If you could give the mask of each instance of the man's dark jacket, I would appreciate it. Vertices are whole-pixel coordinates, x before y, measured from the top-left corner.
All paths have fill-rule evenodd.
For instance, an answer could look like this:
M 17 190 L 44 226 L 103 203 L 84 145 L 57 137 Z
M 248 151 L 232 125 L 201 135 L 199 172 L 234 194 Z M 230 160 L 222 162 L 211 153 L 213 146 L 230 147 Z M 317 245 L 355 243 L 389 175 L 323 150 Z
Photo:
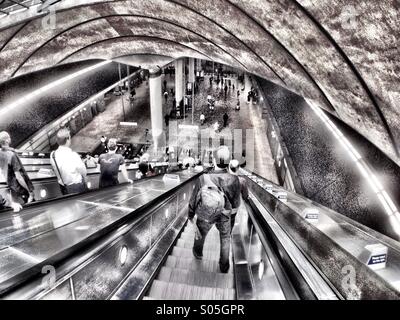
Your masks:
M 222 189 L 225 195 L 225 210 L 231 212 L 235 212 L 240 205 L 240 201 L 241 187 L 238 177 L 227 172 L 227 170 L 216 170 L 209 174 L 208 174 L 213 182 Z M 196 212 L 196 207 L 198 198 L 198 194 L 204 184 L 203 174 L 196 183 L 195 187 L 192 194 L 189 204 L 189 212 L 188 214 L 190 220 L 195 216 Z

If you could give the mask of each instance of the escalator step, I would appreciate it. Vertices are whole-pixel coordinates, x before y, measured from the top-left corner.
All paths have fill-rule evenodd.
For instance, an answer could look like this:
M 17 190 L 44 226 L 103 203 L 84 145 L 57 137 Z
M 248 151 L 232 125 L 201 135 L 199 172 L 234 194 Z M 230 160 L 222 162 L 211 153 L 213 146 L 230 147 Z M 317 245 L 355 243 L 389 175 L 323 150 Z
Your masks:
M 226 289 L 206 287 L 194 286 L 189 286 L 184 284 L 172 282 L 167 282 L 158 280 L 154 280 L 154 281 L 150 290 L 149 298 L 158 299 L 164 299 L 173 300 L 177 299 L 182 300 L 231 300 L 235 299 L 235 289 Z M 156 289 L 152 288 L 155 287 Z
M 219 237 L 219 231 L 215 228 L 217 227 L 212 227 L 208 233 L 207 235 L 207 239 L 209 237 Z M 182 235 L 194 235 L 195 230 L 194 227 L 190 226 L 188 226 L 183 230 Z
M 185 269 L 189 270 L 198 271 L 213 272 L 220 273 L 219 265 L 218 261 L 205 259 L 199 260 L 192 258 L 188 258 L 172 256 L 169 256 L 166 261 L 165 265 L 166 267 L 175 268 Z M 232 273 L 233 268 L 232 264 L 228 272 L 228 273 Z
M 219 237 L 213 238 L 211 238 L 207 236 L 206 241 L 205 239 L 205 244 L 208 244 L 219 245 L 220 241 Z M 185 241 L 186 242 L 193 243 L 194 241 L 194 235 L 189 235 L 191 236 L 182 236 L 178 239 Z
M 168 283 L 166 282 L 155 280 L 154 280 L 151 286 L 148 297 L 155 299 L 161 299 L 164 297 L 164 293 L 166 290 L 168 286 Z
M 188 300 L 188 296 L 189 298 L 193 293 L 193 289 L 194 287 L 189 285 L 185 285 L 183 290 L 182 293 L 182 300 Z
M 158 280 L 167 281 L 167 283 L 170 279 L 171 275 L 171 273 L 173 269 L 168 267 L 162 267 L 157 277 Z
M 174 248 L 171 255 L 179 257 L 190 258 L 194 258 L 193 254 L 192 249 L 183 248 L 179 247 L 174 247 Z M 219 251 L 211 250 L 213 251 L 207 250 L 203 250 L 203 259 L 209 260 L 213 260 L 218 261 L 219 259 Z
M 204 245 L 204 250 L 214 251 L 219 252 L 220 244 L 219 246 L 219 241 L 215 242 L 214 243 L 210 241 L 206 241 Z M 179 247 L 188 249 L 192 249 L 194 241 L 192 240 L 194 239 L 190 240 L 179 239 L 177 242 L 176 246 Z
M 211 273 L 210 272 L 198 271 L 194 272 L 190 270 L 175 268 L 163 267 L 158 275 L 157 279 L 162 281 L 171 282 L 183 283 L 189 285 L 208 287 L 227 289 L 228 288 L 234 288 L 234 279 L 233 274 Z
M 167 299 L 181 300 L 184 299 L 183 295 L 185 284 L 179 283 L 169 282 L 167 288 L 164 293 L 164 298 Z

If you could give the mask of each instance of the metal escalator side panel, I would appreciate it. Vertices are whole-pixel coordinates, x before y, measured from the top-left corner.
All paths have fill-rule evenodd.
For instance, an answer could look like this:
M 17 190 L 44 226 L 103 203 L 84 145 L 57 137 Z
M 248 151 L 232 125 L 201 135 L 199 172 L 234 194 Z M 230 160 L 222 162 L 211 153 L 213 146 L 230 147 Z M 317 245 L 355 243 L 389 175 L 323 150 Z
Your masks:
M 42 262 L 55 266 L 56 270 L 56 282 L 54 286 L 60 285 L 64 280 L 70 277 L 75 277 L 74 274 L 93 260 L 101 261 L 105 259 L 107 248 L 120 238 L 131 231 L 128 231 L 145 221 L 156 209 L 158 215 L 164 217 L 154 221 L 153 228 L 150 228 L 154 233 L 163 230 L 162 220 L 168 222 L 173 218 L 172 209 L 180 204 L 184 205 L 188 200 L 187 194 L 191 192 L 193 183 L 198 178 L 198 174 L 190 176 L 186 176 L 185 180 L 173 187 L 166 188 L 165 192 L 161 194 L 158 192 L 153 198 L 145 197 L 149 201 L 143 205 L 143 200 L 137 205 L 138 209 L 133 212 L 127 211 L 122 219 L 120 216 L 114 217 L 119 221 L 113 222 L 105 227 L 101 225 L 101 229 L 96 228 L 92 230 L 79 230 L 79 232 L 84 234 L 85 240 L 81 243 L 74 244 L 73 247 L 60 248 L 63 256 L 53 263 Z M 37 265 L 32 271 L 29 276 L 23 280 L 18 277 L 18 283 L 8 287 L 7 292 L 4 292 L 3 297 L 9 299 L 17 299 L 21 296 L 26 296 L 26 290 L 30 291 L 33 299 L 44 291 L 49 292 L 53 287 L 40 288 L 40 285 L 43 275 L 40 275 L 41 265 Z M 161 206 L 172 197 L 175 197 L 174 203 L 169 213 Z M 39 237 L 34 238 L 37 247 L 41 245 Z M 101 297 L 97 296 L 95 290 L 93 290 L 93 299 Z M 135 246 L 136 243 L 132 237 L 131 246 Z M 123 274 L 122 269 L 118 271 L 118 277 Z M 150 245 L 157 240 L 154 235 Z M 54 262 L 59 256 L 58 252 L 56 258 L 50 257 Z M 75 293 L 76 298 L 80 297 L 80 293 Z M 75 284 L 75 289 L 80 289 L 79 285 Z M 94 274 L 88 274 L 89 278 L 95 276 Z M 118 257 L 118 252 L 115 252 L 114 256 Z M 108 266 L 109 264 L 106 260 L 104 265 Z M 102 192 L 108 193 L 109 189 Z M 58 235 L 62 230 L 57 230 Z M 119 265 L 114 268 L 120 269 Z M 179 199 L 175 198 L 179 194 Z M 103 299 L 107 297 L 102 295 Z M 105 222 L 103 218 L 101 221 Z M 55 249 L 59 250 L 57 246 Z
M 291 239 L 255 196 L 251 193 L 251 201 L 256 209 L 258 210 L 267 224 L 271 231 L 284 249 L 286 253 L 301 276 L 304 280 L 306 285 L 304 288 L 306 292 L 302 293 L 311 298 L 313 294 L 317 300 L 337 300 L 338 293 L 333 290 L 331 286 L 327 284 L 327 279 L 324 279 L 321 275 L 299 249 Z M 310 290 L 307 294 L 307 288 L 308 286 Z

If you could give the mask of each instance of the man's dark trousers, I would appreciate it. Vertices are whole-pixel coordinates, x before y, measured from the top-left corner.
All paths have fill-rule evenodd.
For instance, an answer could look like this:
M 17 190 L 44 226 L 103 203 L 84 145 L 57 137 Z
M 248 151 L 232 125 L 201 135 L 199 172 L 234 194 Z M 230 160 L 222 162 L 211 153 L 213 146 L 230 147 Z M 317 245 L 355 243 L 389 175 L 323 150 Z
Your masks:
M 194 252 L 197 256 L 202 257 L 203 248 L 206 237 L 209 231 L 215 223 L 217 229 L 219 230 L 220 238 L 220 258 L 219 263 L 221 272 L 226 273 L 229 269 L 230 236 L 231 232 L 231 222 L 230 217 L 220 213 L 211 221 L 207 221 L 198 216 L 196 224 L 202 236 L 201 239 L 195 239 L 193 248 Z

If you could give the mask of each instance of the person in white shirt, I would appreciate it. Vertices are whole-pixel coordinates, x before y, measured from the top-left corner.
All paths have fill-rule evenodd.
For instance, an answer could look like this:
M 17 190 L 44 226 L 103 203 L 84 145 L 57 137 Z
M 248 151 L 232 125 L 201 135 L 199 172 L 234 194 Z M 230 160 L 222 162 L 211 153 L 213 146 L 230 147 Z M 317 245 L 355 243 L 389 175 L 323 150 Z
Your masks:
M 200 118 L 200 122 L 202 126 L 205 122 L 205 117 L 204 113 L 201 113 Z
M 57 177 L 63 194 L 79 193 L 87 191 L 86 184 L 86 176 L 87 174 L 86 167 L 79 155 L 70 149 L 71 141 L 71 137 L 68 129 L 60 129 L 57 134 L 57 142 L 59 146 L 57 150 L 52 152 L 50 158 L 51 164 Z
M 200 159 L 197 159 L 196 162 L 196 166 L 195 164 L 194 171 L 197 172 L 203 172 L 204 170 L 204 168 L 202 164 L 201 163 Z

